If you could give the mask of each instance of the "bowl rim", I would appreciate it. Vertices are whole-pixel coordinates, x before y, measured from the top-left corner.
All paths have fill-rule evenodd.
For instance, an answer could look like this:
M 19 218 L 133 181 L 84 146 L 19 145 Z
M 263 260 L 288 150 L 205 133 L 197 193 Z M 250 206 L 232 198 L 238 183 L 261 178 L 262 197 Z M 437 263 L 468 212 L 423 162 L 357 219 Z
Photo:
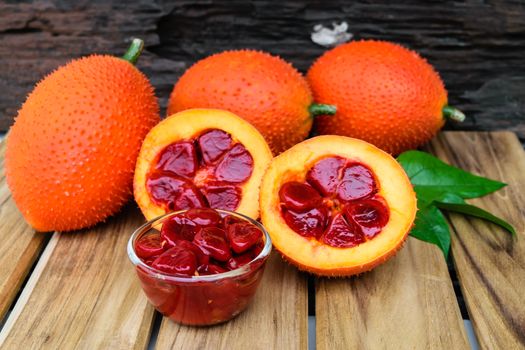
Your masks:
M 259 254 L 248 263 L 236 269 L 221 273 L 208 275 L 185 277 L 171 274 L 158 270 L 144 263 L 137 255 L 134 248 L 134 244 L 138 237 L 144 234 L 171 217 L 184 213 L 191 209 L 185 209 L 164 214 L 146 222 L 135 230 L 128 241 L 127 247 L 127 251 L 129 259 L 134 266 L 138 267 L 147 272 L 153 277 L 159 279 L 174 282 L 192 283 L 201 282 L 213 282 L 240 276 L 248 273 L 254 270 L 250 268 L 258 262 L 264 262 L 269 255 L 272 249 L 272 245 L 271 238 L 267 231 L 261 223 L 243 214 L 229 210 L 219 209 L 213 209 L 219 212 L 221 216 L 230 215 L 237 217 L 249 222 L 257 227 L 262 231 L 265 238 L 265 245 Z

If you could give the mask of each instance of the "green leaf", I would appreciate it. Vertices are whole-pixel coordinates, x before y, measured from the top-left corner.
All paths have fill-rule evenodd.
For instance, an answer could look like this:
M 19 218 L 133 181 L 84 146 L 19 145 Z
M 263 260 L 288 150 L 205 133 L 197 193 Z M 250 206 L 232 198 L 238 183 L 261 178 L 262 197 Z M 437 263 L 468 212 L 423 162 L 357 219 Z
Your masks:
M 450 247 L 450 233 L 449 228 L 444 216 L 436 206 L 427 206 L 424 208 L 419 210 L 415 220 L 415 224 L 410 233 L 410 235 L 423 241 L 435 244 L 441 249 L 445 257 L 447 259 Z
M 450 233 L 448 225 L 440 209 L 451 211 L 484 219 L 496 224 L 515 234 L 514 227 L 502 219 L 478 207 L 466 203 L 464 199 L 479 197 L 493 192 L 507 185 L 503 183 L 478 176 L 448 165 L 428 153 L 417 151 L 409 151 L 399 155 L 398 160 L 406 171 L 414 188 L 418 201 L 418 211 L 415 221 L 415 225 L 410 234 L 414 237 L 424 241 L 438 245 L 447 258 L 450 246 Z
M 431 203 L 434 198 L 442 196 L 445 193 L 452 193 L 464 198 L 476 198 L 493 192 L 505 186 L 505 184 L 500 182 L 477 176 L 455 167 L 446 164 L 437 158 L 425 152 L 417 151 L 408 151 L 401 154 L 398 159 L 409 177 L 419 198 L 424 198 L 426 203 Z
M 516 232 L 513 226 L 504 220 L 476 206 L 465 203 L 456 203 L 436 202 L 436 206 L 441 209 L 443 209 L 480 218 L 489 221 L 502 227 L 508 231 L 513 235 L 516 235 Z

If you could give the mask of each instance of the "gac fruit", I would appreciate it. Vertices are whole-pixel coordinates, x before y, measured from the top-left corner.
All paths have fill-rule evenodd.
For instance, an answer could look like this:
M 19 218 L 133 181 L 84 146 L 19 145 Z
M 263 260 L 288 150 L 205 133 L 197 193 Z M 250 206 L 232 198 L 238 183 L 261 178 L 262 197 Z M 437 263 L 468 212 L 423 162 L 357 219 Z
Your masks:
M 210 56 L 197 62 L 185 72 L 176 84 L 171 94 L 168 105 L 168 115 L 191 108 L 213 108 L 224 109 L 234 113 L 251 123 L 263 134 L 274 154 L 278 154 L 286 149 L 303 140 L 307 137 L 312 126 L 313 116 L 320 114 L 334 114 L 334 107 L 313 104 L 312 95 L 306 79 L 289 63 L 280 58 L 263 52 L 251 50 L 237 50 L 224 52 Z
M 124 57 L 120 58 L 104 55 L 95 55 L 74 60 L 50 74 L 37 84 L 21 108 L 7 137 L 5 164 L 7 182 L 17 206 L 29 224 L 38 231 L 68 231 L 92 226 L 118 211 L 131 196 L 134 165 L 143 139 L 147 133 L 159 120 L 159 108 L 152 86 L 144 75 L 133 65 L 141 51 L 143 43 L 136 38 Z
M 301 269 L 318 275 L 331 276 L 348 276 L 370 270 L 395 254 L 402 246 L 413 224 L 417 208 L 416 197 L 409 179 L 397 161 L 384 151 L 364 141 L 342 136 L 317 136 L 291 148 L 275 158 L 265 174 L 261 185 L 260 204 L 262 222 L 269 232 L 274 246 L 289 261 Z
M 417 148 L 431 139 L 443 126 L 446 118 L 462 121 L 465 117 L 461 112 L 447 104 L 447 92 L 438 74 L 429 63 L 415 52 L 390 42 L 366 40 L 352 42 L 341 45 L 323 54 L 309 69 L 307 76 L 316 102 L 336 105 L 337 113 L 332 116 L 320 116 L 315 119 L 315 127 L 319 134 L 335 134 L 358 138 L 369 142 L 390 153 L 395 155 L 409 149 Z
M 150 131 L 144 141 L 137 161 L 134 180 L 134 191 L 135 199 L 144 215 L 149 220 L 171 211 L 206 207 L 235 211 L 256 219 L 259 212 L 259 187 L 262 177 L 272 158 L 272 153 L 264 138 L 251 124 L 230 112 L 213 109 L 191 109 L 173 115 L 163 120 Z

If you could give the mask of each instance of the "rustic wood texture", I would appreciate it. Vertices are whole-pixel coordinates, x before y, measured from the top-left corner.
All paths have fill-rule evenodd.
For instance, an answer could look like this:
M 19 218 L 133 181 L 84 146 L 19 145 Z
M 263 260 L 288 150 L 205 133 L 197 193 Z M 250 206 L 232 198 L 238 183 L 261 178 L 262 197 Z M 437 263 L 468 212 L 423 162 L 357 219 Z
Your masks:
M 246 47 L 265 50 L 283 56 L 304 72 L 325 49 L 311 42 L 310 33 L 315 24 L 329 25 L 334 21 L 347 21 L 355 39 L 381 39 L 395 41 L 417 50 L 440 72 L 448 88 L 450 102 L 464 110 L 469 118 L 461 125 L 449 124 L 449 128 L 475 130 L 509 129 L 516 132 L 525 141 L 525 66 L 522 61 L 525 54 L 525 7 L 521 1 L 496 0 L 488 2 L 473 1 L 459 2 L 452 1 L 426 2 L 401 1 L 394 4 L 389 1 L 279 1 L 194 1 L 156 0 L 68 2 L 59 0 L 45 0 L 36 2 L 0 2 L 0 9 L 0 89 L 6 93 L 0 95 L 0 130 L 7 129 L 26 95 L 41 77 L 72 58 L 95 52 L 121 54 L 132 35 L 146 39 L 147 49 L 137 65 L 151 78 L 164 107 L 174 83 L 186 68 L 198 59 L 221 50 Z
M 223 324 L 211 327 L 190 327 L 178 325 L 165 317 L 162 322 L 155 349 L 226 349 L 231 350 L 262 349 L 307 349 L 307 285 L 306 276 L 300 273 L 293 267 L 283 262 L 280 256 L 274 252 L 267 262 L 265 274 L 252 304 L 242 313 L 233 320 Z
M 333 349 L 468 349 L 468 342 L 445 260 L 440 250 L 436 247 L 410 237 L 404 247 L 394 258 L 370 272 L 348 279 L 318 279 L 316 287 L 316 337 L 318 350 Z
M 517 237 L 513 238 L 510 234 L 498 227 L 481 220 L 472 219 L 459 215 L 449 215 L 454 233 L 452 237 L 452 255 L 468 310 L 478 341 L 482 349 L 512 349 L 525 348 L 525 164 L 525 154 L 515 135 L 507 132 L 493 133 L 470 133 L 459 132 L 441 134 L 432 144 L 434 150 L 441 159 L 474 173 L 506 182 L 509 186 L 493 194 L 470 202 L 508 220 L 517 229 Z
M 32 275 L 0 334 L 0 349 L 70 349 L 74 348 L 87 349 L 145 349 L 148 343 L 154 312 L 143 293 L 133 269 L 127 259 L 126 244 L 133 229 L 144 221 L 137 209 L 127 208 L 125 214 L 93 229 L 75 233 L 56 233 L 50 241 Z
M 0 319 L 2 319 L 12 303 L 30 269 L 42 248 L 46 239 L 46 235 L 42 233 L 36 233 L 24 220 L 21 214 L 18 210 L 12 198 L 6 182 L 3 164 L 4 160 L 3 156 L 5 151 L 5 140 L 0 143 L 0 243 L 0 285 Z

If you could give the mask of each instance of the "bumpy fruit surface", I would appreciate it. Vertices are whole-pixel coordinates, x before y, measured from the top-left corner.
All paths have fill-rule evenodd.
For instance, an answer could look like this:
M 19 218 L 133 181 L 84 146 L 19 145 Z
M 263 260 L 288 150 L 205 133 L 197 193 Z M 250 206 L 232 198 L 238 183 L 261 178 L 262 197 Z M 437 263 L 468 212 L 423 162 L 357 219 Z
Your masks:
M 393 43 L 367 40 L 353 42 L 341 45 L 325 53 L 310 68 L 307 75 L 316 102 L 331 104 L 337 106 L 337 113 L 332 116 L 321 116 L 316 118 L 316 130 L 321 134 L 334 134 L 354 137 L 367 141 L 392 154 L 398 154 L 406 150 L 416 148 L 431 139 L 445 123 L 445 117 L 462 120 L 464 116 L 461 112 L 447 105 L 447 92 L 438 74 L 429 63 L 415 52 Z
M 169 100 L 168 115 L 190 108 L 215 108 L 228 110 L 247 120 L 263 134 L 273 152 L 277 154 L 306 138 L 312 126 L 313 119 L 310 114 L 309 107 L 312 103 L 312 96 L 306 80 L 297 70 L 281 58 L 262 52 L 250 50 L 241 50 L 237 51 L 228 51 L 210 56 L 196 63 L 186 71 L 175 86 Z
M 74 60 L 58 69 L 39 82 L 20 109 L 7 138 L 6 161 L 5 167 L 8 184 L 17 205 L 25 218 L 37 231 L 68 231 L 92 226 L 118 211 L 131 196 L 134 166 L 143 139 L 147 133 L 159 120 L 159 108 L 152 86 L 144 75 L 127 60 L 106 55 L 94 55 Z
M 267 229 L 274 245 L 285 258 L 302 269 L 319 275 L 334 276 L 348 276 L 369 270 L 393 256 L 401 247 L 413 223 L 417 208 L 415 195 L 408 178 L 400 165 L 387 153 L 364 141 L 341 136 L 330 135 L 311 138 L 291 148 L 274 159 L 263 179 L 260 198 L 262 223 Z
M 211 109 L 191 109 L 173 115 L 165 119 L 151 130 L 145 138 L 137 162 L 134 181 L 134 189 L 135 199 L 145 216 L 149 220 L 168 212 L 193 208 L 210 208 L 237 211 L 253 218 L 258 218 L 259 185 L 263 175 L 272 158 L 271 152 L 262 135 L 248 122 L 227 111 Z

